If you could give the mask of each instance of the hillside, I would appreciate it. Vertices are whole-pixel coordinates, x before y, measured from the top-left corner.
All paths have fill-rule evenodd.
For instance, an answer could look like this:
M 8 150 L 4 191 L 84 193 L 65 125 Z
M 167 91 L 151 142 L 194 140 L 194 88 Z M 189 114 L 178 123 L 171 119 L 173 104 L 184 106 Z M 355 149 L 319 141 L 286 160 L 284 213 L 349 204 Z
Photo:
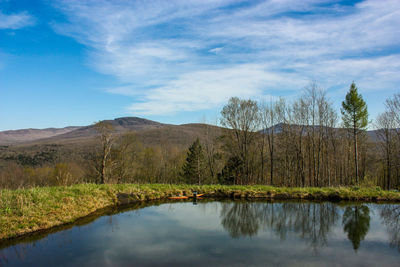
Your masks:
M 110 123 L 113 127 L 115 133 L 118 134 L 124 133 L 130 131 L 139 131 L 153 129 L 158 129 L 166 125 L 161 123 L 136 117 L 124 117 L 122 118 L 117 118 L 113 120 L 104 120 L 104 122 Z M 93 125 L 89 125 L 64 134 L 58 135 L 48 139 L 47 141 L 60 141 L 70 139 L 82 139 L 92 138 L 98 135 L 98 133 Z
M 12 144 L 21 143 L 39 140 L 41 139 L 53 137 L 59 135 L 65 134 L 79 129 L 81 127 L 73 126 L 69 126 L 71 127 L 59 128 L 33 129 L 10 130 L 6 131 L 0 131 L 0 145 L 5 145 Z
M 34 166 L 46 162 L 68 161 L 70 160 L 74 161 L 80 158 L 87 158 L 99 144 L 98 133 L 93 125 L 78 127 L 70 127 L 59 129 L 47 129 L 39 130 L 35 129 L 1 132 L 0 133 L 8 137 L 1 140 L 0 145 L 0 167 L 5 167 L 11 162 L 16 162 L 23 165 Z M 135 117 L 125 117 L 105 121 L 113 125 L 115 135 L 118 136 L 128 132 L 134 132 L 138 140 L 145 146 L 173 146 L 185 149 L 197 138 L 203 139 L 207 130 L 212 132 L 213 136 L 221 135 L 221 128 L 203 124 L 190 124 L 176 125 L 164 124 L 153 121 Z
M 135 132 L 140 140 L 145 144 L 154 145 L 162 143 L 167 143 L 177 145 L 188 145 L 197 137 L 201 139 L 204 136 L 206 128 L 211 129 L 216 133 L 220 134 L 222 128 L 215 126 L 197 123 L 185 124 L 179 125 L 165 124 L 137 117 L 123 117 L 112 120 L 104 120 L 112 125 L 114 130 L 114 134 L 119 135 L 128 132 Z M 73 126 L 62 128 L 32 129 L 27 129 L 4 131 L 0 131 L 0 145 L 7 146 L 28 147 L 34 145 L 65 145 L 91 143 L 98 133 L 92 124 L 87 126 Z M 368 136 L 372 142 L 376 142 L 378 138 L 377 130 L 367 131 Z M 275 127 L 275 133 L 278 134 L 282 131 L 283 124 L 277 124 Z M 291 127 L 299 128 L 299 125 L 291 125 Z M 344 129 L 338 128 L 334 130 L 340 131 Z
M 65 141 L 67 142 L 73 140 L 78 141 L 81 139 L 90 139 L 98 134 L 93 125 L 77 127 L 75 126 L 58 129 L 56 128 L 40 129 L 26 129 L 11 131 L 6 131 L 0 132 L 0 145 L 27 144 L 39 142 L 40 143 L 57 143 Z M 117 118 L 113 120 L 105 120 L 104 122 L 110 123 L 113 127 L 116 134 L 123 133 L 129 131 L 137 131 L 155 129 L 165 126 L 165 124 L 136 117 L 123 117 L 121 118 Z

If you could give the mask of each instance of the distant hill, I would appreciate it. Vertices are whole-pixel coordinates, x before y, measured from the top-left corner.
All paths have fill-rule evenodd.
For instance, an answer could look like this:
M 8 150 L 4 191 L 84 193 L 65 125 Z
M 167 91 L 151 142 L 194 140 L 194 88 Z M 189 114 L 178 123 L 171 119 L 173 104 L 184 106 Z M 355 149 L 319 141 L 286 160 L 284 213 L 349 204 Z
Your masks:
M 160 129 L 168 125 L 157 122 L 137 117 L 123 117 L 121 118 L 117 118 L 113 120 L 104 120 L 104 122 L 108 122 L 113 126 L 115 134 L 121 134 L 130 131 L 143 131 L 153 129 Z M 58 135 L 53 136 L 49 138 L 40 141 L 52 142 L 62 141 L 68 141 L 80 139 L 90 139 L 98 135 L 98 133 L 93 124 L 88 126 L 84 126 L 69 132 Z
M 7 145 L 27 143 L 38 142 L 48 142 L 75 139 L 85 139 L 94 137 L 98 134 L 93 125 L 87 126 L 74 126 L 62 128 L 32 129 L 26 129 L 6 131 L 0 132 L 0 145 Z M 141 118 L 133 117 L 125 117 L 121 118 L 117 118 L 113 120 L 104 120 L 113 125 L 114 129 L 117 134 L 129 131 L 136 131 L 160 128 L 166 125 L 161 123 Z
M 128 132 L 135 132 L 141 141 L 145 144 L 150 144 L 154 145 L 161 142 L 166 142 L 170 144 L 184 145 L 188 145 L 197 137 L 202 138 L 205 129 L 207 125 L 198 123 L 186 124 L 179 125 L 165 124 L 137 117 L 124 117 L 111 120 L 104 120 L 112 125 L 114 129 L 114 133 L 118 135 Z M 32 129 L 27 129 L 4 131 L 0 132 L 0 145 L 20 145 L 43 144 L 56 144 L 87 143 L 99 134 L 92 124 L 87 126 L 73 126 L 62 128 Z M 376 142 L 378 139 L 377 134 L 377 130 L 366 131 L 371 141 Z M 284 124 L 277 124 L 274 131 L 277 134 L 281 133 Z M 209 128 L 220 133 L 222 128 L 208 125 Z M 302 127 L 299 125 L 293 125 L 290 127 Z M 336 130 L 343 130 L 339 128 Z
M 0 145 L 6 145 L 26 142 L 33 141 L 41 139 L 48 138 L 59 135 L 68 133 L 75 130 L 79 129 L 81 127 L 71 126 L 70 127 L 60 128 L 33 129 L 10 130 L 6 131 L 0 131 Z
M 45 162 L 68 161 L 73 161 L 79 158 L 86 158 L 88 154 L 92 153 L 95 147 L 99 146 L 98 133 L 93 125 L 78 127 L 69 127 L 61 129 L 43 130 L 32 129 L 12 131 L 0 132 L 0 134 L 7 135 L 0 143 L 0 168 L 8 166 L 7 164 L 11 161 L 17 162 L 24 165 L 39 165 Z M 216 137 L 222 134 L 222 128 L 204 124 L 188 124 L 178 125 L 164 124 L 153 121 L 135 117 L 125 117 L 105 121 L 112 124 L 116 136 L 129 132 L 135 133 L 138 140 L 146 146 L 174 146 L 183 149 L 187 148 L 196 138 L 204 139 L 206 134 L 206 130 Z
M 30 129 L 0 132 L 0 136 L 6 136 L 0 139 L 0 145 L 9 147 L 1 149 L 4 151 L 15 151 L 13 152 L 31 151 L 35 152 L 50 147 L 53 149 L 68 149 L 76 151 L 81 150 L 90 150 L 92 146 L 99 142 L 96 137 L 99 135 L 93 124 L 88 126 L 74 127 L 68 127 L 60 129 L 53 128 L 40 130 L 38 129 Z M 155 145 L 164 144 L 173 145 L 181 147 L 187 147 L 197 138 L 203 139 L 205 134 L 206 129 L 213 132 L 213 136 L 221 135 L 222 131 L 220 127 L 197 123 L 179 125 L 165 124 L 137 117 L 124 117 L 103 121 L 109 123 L 113 126 L 115 135 L 120 135 L 129 132 L 134 132 L 139 140 L 145 145 Z

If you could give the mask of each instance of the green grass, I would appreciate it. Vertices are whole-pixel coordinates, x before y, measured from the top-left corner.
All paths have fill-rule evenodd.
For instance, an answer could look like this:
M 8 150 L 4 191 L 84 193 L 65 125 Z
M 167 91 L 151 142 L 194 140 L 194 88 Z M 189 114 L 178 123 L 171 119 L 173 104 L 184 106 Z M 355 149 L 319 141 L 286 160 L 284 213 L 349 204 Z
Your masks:
M 0 190 L 0 239 L 10 238 L 37 231 L 73 222 L 80 218 L 87 216 L 101 209 L 121 204 L 147 200 L 164 199 L 170 196 L 181 195 L 191 195 L 193 190 L 206 194 L 206 196 L 219 197 L 252 198 L 287 199 L 343 200 L 376 201 L 393 201 L 400 202 L 400 192 L 385 191 L 377 187 L 342 187 L 320 188 L 290 188 L 254 185 L 256 186 L 235 186 L 207 185 L 203 186 L 183 185 L 148 184 L 144 185 L 130 184 L 110 184 L 106 185 L 88 184 L 81 184 L 68 187 L 45 187 L 17 190 Z

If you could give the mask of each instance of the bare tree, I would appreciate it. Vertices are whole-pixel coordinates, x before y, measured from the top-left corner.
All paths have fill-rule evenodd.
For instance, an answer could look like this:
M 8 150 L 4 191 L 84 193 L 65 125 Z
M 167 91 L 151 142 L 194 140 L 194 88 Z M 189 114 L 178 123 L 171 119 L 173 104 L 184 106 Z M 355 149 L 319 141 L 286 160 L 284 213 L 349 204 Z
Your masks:
M 330 157 L 329 162 L 331 162 L 331 167 L 328 167 L 328 186 L 331 186 L 332 180 L 333 177 L 337 185 L 338 168 L 337 166 L 338 162 L 337 158 L 341 156 L 338 153 L 338 130 L 336 129 L 338 121 L 338 115 L 336 111 L 334 110 L 332 106 L 331 105 L 329 109 L 328 107 L 327 116 L 326 126 L 327 128 L 327 151 L 329 151 Z
M 135 182 L 134 176 L 137 171 L 138 167 L 139 154 L 143 149 L 142 145 L 139 141 L 135 133 L 131 132 L 127 132 L 119 137 L 114 143 L 112 151 L 112 156 L 114 163 L 113 173 L 118 183 L 122 183 Z
M 222 125 L 231 129 L 230 131 L 227 131 L 233 149 L 232 152 L 243 162 L 243 166 L 242 170 L 246 181 L 240 181 L 243 182 L 248 183 L 253 174 L 253 170 L 252 165 L 254 156 L 251 152 L 257 132 L 258 122 L 258 103 L 252 100 L 244 100 L 234 97 L 229 100 L 228 104 L 224 106 L 221 112 L 222 117 L 221 120 Z
M 390 183 L 392 175 L 392 163 L 393 145 L 394 147 L 393 141 L 393 137 L 395 125 L 395 116 L 393 112 L 387 111 L 378 116 L 376 121 L 376 125 L 379 129 L 378 130 L 378 135 L 380 142 L 380 147 L 382 147 L 384 151 L 386 167 L 385 170 L 384 188 L 390 189 L 391 185 Z
M 397 129 L 400 125 L 400 93 L 396 93 L 392 98 L 387 99 L 385 104 L 388 111 L 391 112 L 391 117 L 392 115 Z
M 203 147 L 205 154 L 206 159 L 206 163 L 209 175 L 208 179 L 210 183 L 215 183 L 217 180 L 217 175 L 221 168 L 220 165 L 221 165 L 220 158 L 221 156 L 219 151 L 220 145 L 218 141 L 218 137 L 220 136 L 220 131 L 217 126 L 217 120 L 214 125 L 209 125 L 204 117 L 203 119 L 204 126 L 203 139 Z
M 270 166 L 270 184 L 273 185 L 274 183 L 274 161 L 275 143 L 274 139 L 275 135 L 275 127 L 278 122 L 279 110 L 283 104 L 283 99 L 277 102 L 270 102 L 269 104 L 263 103 L 260 110 L 261 111 L 260 118 L 263 131 L 263 138 L 267 138 L 269 156 Z
M 100 121 L 94 125 L 95 129 L 99 132 L 100 136 L 99 134 L 101 144 L 100 159 L 100 165 L 98 170 L 100 178 L 100 183 L 103 184 L 106 182 L 107 178 L 107 174 L 112 146 L 114 141 L 113 134 L 114 129 L 111 123 L 104 121 Z
M 309 108 L 307 99 L 303 97 L 293 103 L 293 109 L 292 124 L 294 125 L 293 129 L 296 139 L 294 143 L 296 147 L 296 154 L 297 170 L 295 175 L 299 178 L 296 179 L 298 186 L 301 180 L 301 186 L 305 186 L 306 182 L 305 171 L 305 165 L 303 151 L 305 132 L 307 126 L 308 116 L 308 108 Z

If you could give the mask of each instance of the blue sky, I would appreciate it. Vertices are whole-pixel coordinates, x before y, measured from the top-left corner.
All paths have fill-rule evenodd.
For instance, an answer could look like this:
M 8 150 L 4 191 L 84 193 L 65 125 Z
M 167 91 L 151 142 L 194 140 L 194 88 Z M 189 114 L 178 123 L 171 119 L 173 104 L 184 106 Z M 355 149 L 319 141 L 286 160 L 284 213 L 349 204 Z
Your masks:
M 333 1 L 312 0 L 308 1 L 289 0 L 249 1 L 230 0 L 126 1 L 0 0 L 0 130 L 27 128 L 61 127 L 71 125 L 87 125 L 99 120 L 127 116 L 137 116 L 173 124 L 207 121 L 214 124 L 221 108 L 232 95 L 266 101 L 281 96 L 290 100 L 300 95 L 307 84 L 313 79 L 324 88 L 338 111 L 350 84 L 354 80 L 368 105 L 371 119 L 384 109 L 385 99 L 400 91 L 400 6 L 399 0 Z

